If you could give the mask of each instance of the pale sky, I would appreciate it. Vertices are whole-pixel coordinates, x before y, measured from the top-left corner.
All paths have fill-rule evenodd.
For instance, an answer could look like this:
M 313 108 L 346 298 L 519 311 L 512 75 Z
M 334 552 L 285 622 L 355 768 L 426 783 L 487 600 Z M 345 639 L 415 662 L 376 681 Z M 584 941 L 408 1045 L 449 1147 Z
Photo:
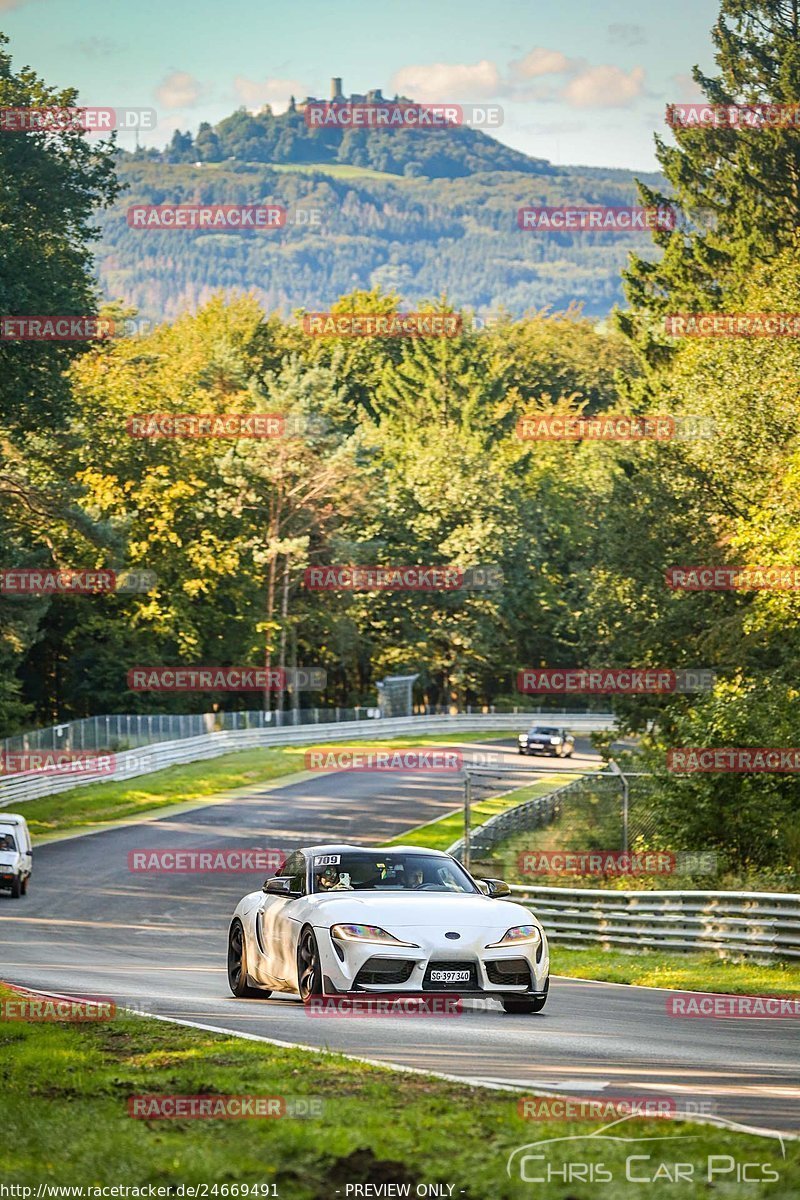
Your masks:
M 29 64 L 52 85 L 79 87 L 81 103 L 106 107 L 154 107 L 160 116 L 156 132 L 142 137 L 143 144 L 164 145 L 176 127 L 195 130 L 202 120 L 214 122 L 242 105 L 256 109 L 267 101 L 282 110 L 290 94 L 328 97 L 331 76 L 342 76 L 346 94 L 380 86 L 388 96 L 398 91 L 419 100 L 500 103 L 505 111 L 505 123 L 494 135 L 512 147 L 560 163 L 654 169 L 652 132 L 664 130 L 665 103 L 698 99 L 689 75 L 695 62 L 709 72 L 714 66 L 709 31 L 719 11 L 713 0 L 676 0 L 668 7 L 650 0 L 637 6 L 615 0 L 599 5 L 582 0 L 561 0 L 552 6 L 537 0 L 407 0 L 403 3 L 353 0 L 221 5 L 211 0 L 136 0 L 0 0 L 0 27 L 10 38 L 15 67 Z M 133 134 L 124 134 L 120 144 L 133 146 Z

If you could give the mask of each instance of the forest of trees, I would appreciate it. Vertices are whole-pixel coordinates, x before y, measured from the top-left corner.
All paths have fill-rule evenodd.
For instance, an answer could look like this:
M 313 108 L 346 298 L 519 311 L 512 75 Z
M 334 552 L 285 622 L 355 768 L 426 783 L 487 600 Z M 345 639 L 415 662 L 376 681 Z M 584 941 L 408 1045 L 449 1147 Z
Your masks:
M 410 304 L 445 293 L 454 305 L 482 313 L 502 310 L 520 316 L 530 309 L 561 309 L 579 301 L 588 316 L 606 316 L 623 298 L 620 274 L 630 250 L 647 254 L 646 233 L 522 233 L 516 224 L 519 206 L 577 204 L 624 205 L 636 202 L 634 172 L 562 166 L 511 149 L 478 130 L 455 128 L 428 130 L 310 129 L 299 110 L 276 115 L 267 105 L 256 115 L 242 108 L 213 126 L 203 123 L 195 134 L 177 129 L 165 150 L 117 151 L 117 171 L 123 190 L 117 202 L 99 216 L 101 235 L 96 264 L 104 296 L 123 296 L 149 320 L 160 321 L 197 309 L 219 290 L 253 292 L 268 311 L 289 315 L 296 307 L 322 308 L 353 289 L 399 291 Z M 130 203 L 196 202 L 213 203 L 278 201 L 298 219 L 271 235 L 188 233 L 176 239 L 171 232 L 142 232 L 129 228 L 124 217 Z M 664 186 L 660 173 L 643 175 L 649 187 Z M 302 216 L 311 210 L 318 214 L 313 223 Z
M 0 480 L 0 557 L 8 566 L 139 567 L 156 572 L 157 584 L 145 594 L 0 600 L 0 732 L 99 712 L 184 711 L 254 704 L 242 695 L 155 697 L 126 691 L 126 670 L 140 663 L 260 665 L 285 634 L 293 661 L 323 665 L 330 681 L 320 705 L 373 700 L 375 681 L 387 672 L 419 672 L 419 696 L 434 702 L 511 703 L 517 669 L 537 665 L 707 667 L 718 673 L 713 693 L 619 701 L 624 727 L 645 732 L 644 756 L 663 781 L 662 811 L 686 846 L 725 844 L 741 860 L 776 866 L 800 854 L 797 783 L 786 775 L 668 777 L 662 769 L 666 747 L 693 745 L 800 746 L 798 593 L 794 591 L 691 593 L 668 589 L 664 572 L 678 563 L 800 563 L 799 345 L 794 338 L 669 340 L 660 319 L 668 312 L 793 312 L 800 295 L 798 129 L 779 130 L 677 129 L 676 143 L 658 150 L 667 186 L 694 225 L 656 234 L 658 253 L 635 256 L 626 270 L 627 307 L 612 330 L 597 327 L 578 311 L 534 312 L 450 339 L 315 339 L 250 296 L 220 296 L 144 335 L 87 345 L 0 342 L 3 401 Z M 92 210 L 116 202 L 113 153 L 69 134 L 61 141 L 0 139 L 0 223 L 25 230 L 3 261 L 3 307 L 6 312 L 85 312 L 91 300 L 90 249 Z M 769 0 L 748 7 L 726 0 L 715 34 L 720 74 L 698 81 L 716 102 L 758 97 L 791 101 L 800 91 L 800 51 L 790 9 Z M 500 565 L 505 585 L 493 592 L 313 593 L 300 584 L 307 564 L 351 563 Z M 706 417 L 705 436 L 660 442 L 530 442 L 516 436 L 522 413 L 585 410 Z M 137 439 L 126 435 L 126 418 L 141 412 L 282 414 L 319 418 L 305 435 L 273 440 Z M 18 73 L 1 53 L 0 100 L 5 103 L 56 102 L 41 81 Z M 388 288 L 347 289 L 335 306 L 342 311 L 392 311 L 409 299 Z M 441 288 L 429 287 L 427 307 L 447 307 Z M 53 219 L 53 177 L 59 182 L 57 236 Z M 289 585 L 285 620 L 280 599 L 284 577 Z
M 352 289 L 398 291 L 409 305 L 445 293 L 453 304 L 483 314 L 504 311 L 520 317 L 529 309 L 561 309 L 580 301 L 587 316 L 603 317 L 624 300 L 620 274 L 630 251 L 652 253 L 647 233 L 533 232 L 518 229 L 517 212 L 522 205 L 598 204 L 621 205 L 636 203 L 634 178 L 631 172 L 593 172 L 568 167 L 533 176 L 501 171 L 451 179 L 375 177 L 358 170 L 340 177 L 320 169 L 279 171 L 264 165 L 225 163 L 201 166 L 124 160 L 117 165 L 123 191 L 109 210 L 99 215 L 98 273 L 103 294 L 113 299 L 121 295 L 151 321 L 162 321 L 197 309 L 218 291 L 253 293 L 267 310 L 289 316 L 296 308 L 323 309 Z M 125 213 L 132 204 L 190 203 L 281 203 L 292 220 L 284 228 L 269 232 L 145 231 L 129 228 Z M 661 176 L 646 175 L 647 184 L 657 187 Z

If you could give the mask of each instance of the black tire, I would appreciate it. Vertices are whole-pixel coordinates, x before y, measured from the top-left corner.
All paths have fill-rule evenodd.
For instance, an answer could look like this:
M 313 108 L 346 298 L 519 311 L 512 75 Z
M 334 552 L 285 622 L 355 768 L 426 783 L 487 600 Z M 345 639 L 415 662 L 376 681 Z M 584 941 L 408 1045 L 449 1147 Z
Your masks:
M 322 973 L 319 952 L 313 929 L 309 926 L 305 926 L 301 932 L 298 942 L 297 959 L 298 991 L 303 1002 L 307 1003 L 312 996 L 324 995 Z
M 247 964 L 244 931 L 241 922 L 238 918 L 231 924 L 229 932 L 227 961 L 228 981 L 231 992 L 238 998 L 267 999 L 271 994 L 270 990 L 252 987 L 247 982 Z
M 19 876 L 17 875 L 12 880 L 10 892 L 12 898 L 20 898 L 21 892 L 21 881 Z
M 518 753 L 521 755 L 523 755 L 525 754 L 525 750 L 523 748 L 519 747 L 518 749 Z
M 23 896 L 27 895 L 29 879 L 27 875 L 22 881 L 21 886 L 21 895 Z

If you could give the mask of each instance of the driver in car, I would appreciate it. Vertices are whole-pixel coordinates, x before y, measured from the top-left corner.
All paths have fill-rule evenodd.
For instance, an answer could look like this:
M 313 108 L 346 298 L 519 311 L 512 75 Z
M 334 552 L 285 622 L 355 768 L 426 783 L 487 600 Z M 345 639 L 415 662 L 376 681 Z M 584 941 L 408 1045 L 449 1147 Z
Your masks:
M 335 866 L 328 866 L 319 874 L 318 879 L 319 885 L 321 889 L 326 891 L 337 890 L 353 890 L 350 880 L 350 875 L 346 872 L 339 872 Z

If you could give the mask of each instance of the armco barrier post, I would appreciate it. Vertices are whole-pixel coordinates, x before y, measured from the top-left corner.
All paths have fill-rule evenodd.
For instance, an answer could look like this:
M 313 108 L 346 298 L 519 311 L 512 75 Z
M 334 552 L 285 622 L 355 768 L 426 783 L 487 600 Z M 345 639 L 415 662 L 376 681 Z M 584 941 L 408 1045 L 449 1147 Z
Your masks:
M 470 869 L 470 848 L 471 820 L 472 785 L 471 776 L 467 772 L 464 787 L 464 847 L 462 859 L 464 867 L 468 870 Z
M 614 774 L 619 777 L 622 788 L 622 824 L 623 828 L 622 847 L 623 852 L 627 853 L 629 846 L 629 784 L 626 776 L 618 765 L 615 760 L 609 759 L 609 767 Z

